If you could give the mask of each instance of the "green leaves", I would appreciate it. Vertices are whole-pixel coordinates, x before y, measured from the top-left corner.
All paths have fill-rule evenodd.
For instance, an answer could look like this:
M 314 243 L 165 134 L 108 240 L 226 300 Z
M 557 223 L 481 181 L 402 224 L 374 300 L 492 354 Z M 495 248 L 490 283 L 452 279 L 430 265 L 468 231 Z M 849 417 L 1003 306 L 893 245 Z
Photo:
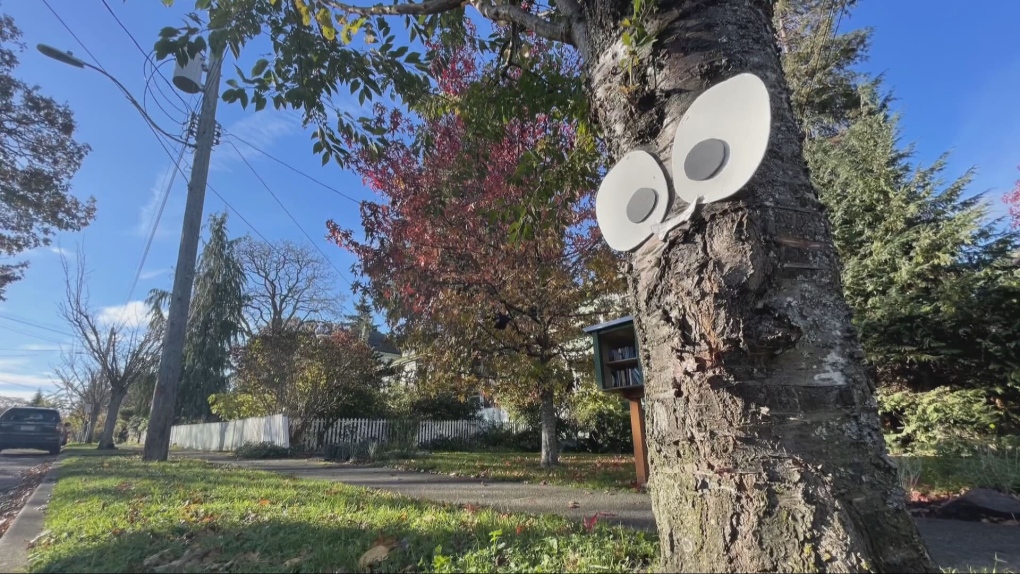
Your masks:
M 269 64 L 268 60 L 264 59 L 259 59 L 253 67 L 251 72 L 253 77 L 260 76 L 265 72 Z

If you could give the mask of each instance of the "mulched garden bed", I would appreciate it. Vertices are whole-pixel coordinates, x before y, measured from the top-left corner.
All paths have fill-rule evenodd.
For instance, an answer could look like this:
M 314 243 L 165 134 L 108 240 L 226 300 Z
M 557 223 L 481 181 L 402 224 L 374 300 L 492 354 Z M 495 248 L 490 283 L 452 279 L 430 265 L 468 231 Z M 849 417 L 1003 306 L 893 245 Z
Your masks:
M 921 517 L 981 522 L 1006 525 L 1020 526 L 1020 498 L 1014 495 L 983 489 L 975 489 L 966 492 L 956 493 L 927 494 L 912 492 L 907 504 L 912 516 Z

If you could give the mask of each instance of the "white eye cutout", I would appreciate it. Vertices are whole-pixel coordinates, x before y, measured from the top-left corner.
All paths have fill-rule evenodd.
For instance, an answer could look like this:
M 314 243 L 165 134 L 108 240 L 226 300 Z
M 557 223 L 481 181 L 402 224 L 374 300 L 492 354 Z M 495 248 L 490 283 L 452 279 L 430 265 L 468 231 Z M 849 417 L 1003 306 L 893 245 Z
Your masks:
M 596 216 L 599 227 L 608 245 L 616 251 L 630 251 L 644 243 L 654 232 L 653 227 L 661 222 L 667 213 L 671 198 L 665 172 L 654 156 L 644 151 L 636 150 L 628 153 L 609 171 L 600 186 L 595 199 Z
M 728 198 L 741 190 L 756 172 L 765 154 L 769 140 L 771 125 L 771 107 L 769 93 L 761 79 L 751 73 L 742 73 L 711 87 L 700 95 L 685 113 L 677 128 L 672 155 L 672 167 L 674 188 L 678 197 L 690 204 L 697 202 L 710 203 Z
M 771 106 L 769 94 L 762 80 L 753 74 L 742 73 L 709 88 L 694 101 L 679 122 L 672 152 L 673 183 L 676 195 L 689 205 L 682 214 L 664 222 L 671 198 L 667 176 L 654 156 L 644 151 L 630 151 L 607 174 L 596 196 L 596 213 L 598 224 L 608 245 L 616 251 L 633 251 L 655 233 L 663 241 L 673 228 L 695 216 L 698 206 L 728 198 L 740 191 L 756 172 L 767 150 L 771 127 Z

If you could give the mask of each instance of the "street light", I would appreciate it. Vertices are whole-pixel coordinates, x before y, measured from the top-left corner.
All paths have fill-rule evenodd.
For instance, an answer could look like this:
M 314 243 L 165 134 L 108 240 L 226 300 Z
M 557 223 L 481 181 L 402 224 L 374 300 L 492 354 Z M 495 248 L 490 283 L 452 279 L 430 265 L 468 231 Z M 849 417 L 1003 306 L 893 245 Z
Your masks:
M 87 68 L 95 70 L 102 74 L 115 83 L 122 92 L 148 123 L 153 128 L 174 141 L 189 147 L 195 146 L 166 131 L 155 122 L 122 83 L 103 69 L 88 63 L 75 56 L 69 51 L 61 51 L 54 47 L 41 43 L 37 45 L 37 50 L 44 55 L 57 61 L 79 68 Z
M 82 68 L 88 65 L 87 63 L 76 57 L 69 51 L 65 52 L 62 52 L 55 48 L 44 44 L 38 44 L 37 49 L 44 55 L 61 62 L 77 67 Z

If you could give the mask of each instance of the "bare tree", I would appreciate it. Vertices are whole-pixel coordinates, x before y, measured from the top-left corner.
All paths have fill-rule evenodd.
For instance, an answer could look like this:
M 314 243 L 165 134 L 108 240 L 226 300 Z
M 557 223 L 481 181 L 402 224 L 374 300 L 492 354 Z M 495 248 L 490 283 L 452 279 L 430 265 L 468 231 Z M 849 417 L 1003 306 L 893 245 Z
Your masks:
M 247 284 L 246 288 L 245 335 L 249 338 L 267 327 L 277 329 L 293 320 L 303 321 L 337 313 L 340 309 L 341 297 L 333 288 L 336 278 L 327 261 L 309 247 L 285 240 L 273 243 L 257 240 L 247 236 L 240 241 L 237 252 L 245 272 Z
M 147 373 L 157 359 L 158 339 L 151 330 L 135 328 L 121 324 L 104 325 L 90 308 L 88 291 L 86 285 L 84 256 L 79 250 L 77 268 L 73 278 L 67 260 L 62 257 L 62 264 L 65 275 L 65 288 L 66 300 L 59 305 L 60 313 L 68 323 L 87 357 L 94 365 L 96 373 L 105 380 L 109 390 L 108 409 L 104 428 L 99 440 L 98 449 L 114 449 L 113 435 L 120 407 L 129 388 Z
M 53 369 L 60 388 L 58 392 L 68 403 L 72 410 L 80 409 L 86 422 L 84 442 L 93 443 L 95 427 L 103 408 L 108 406 L 110 399 L 110 386 L 94 362 L 82 358 L 82 352 L 73 350 L 61 353 L 61 364 Z

